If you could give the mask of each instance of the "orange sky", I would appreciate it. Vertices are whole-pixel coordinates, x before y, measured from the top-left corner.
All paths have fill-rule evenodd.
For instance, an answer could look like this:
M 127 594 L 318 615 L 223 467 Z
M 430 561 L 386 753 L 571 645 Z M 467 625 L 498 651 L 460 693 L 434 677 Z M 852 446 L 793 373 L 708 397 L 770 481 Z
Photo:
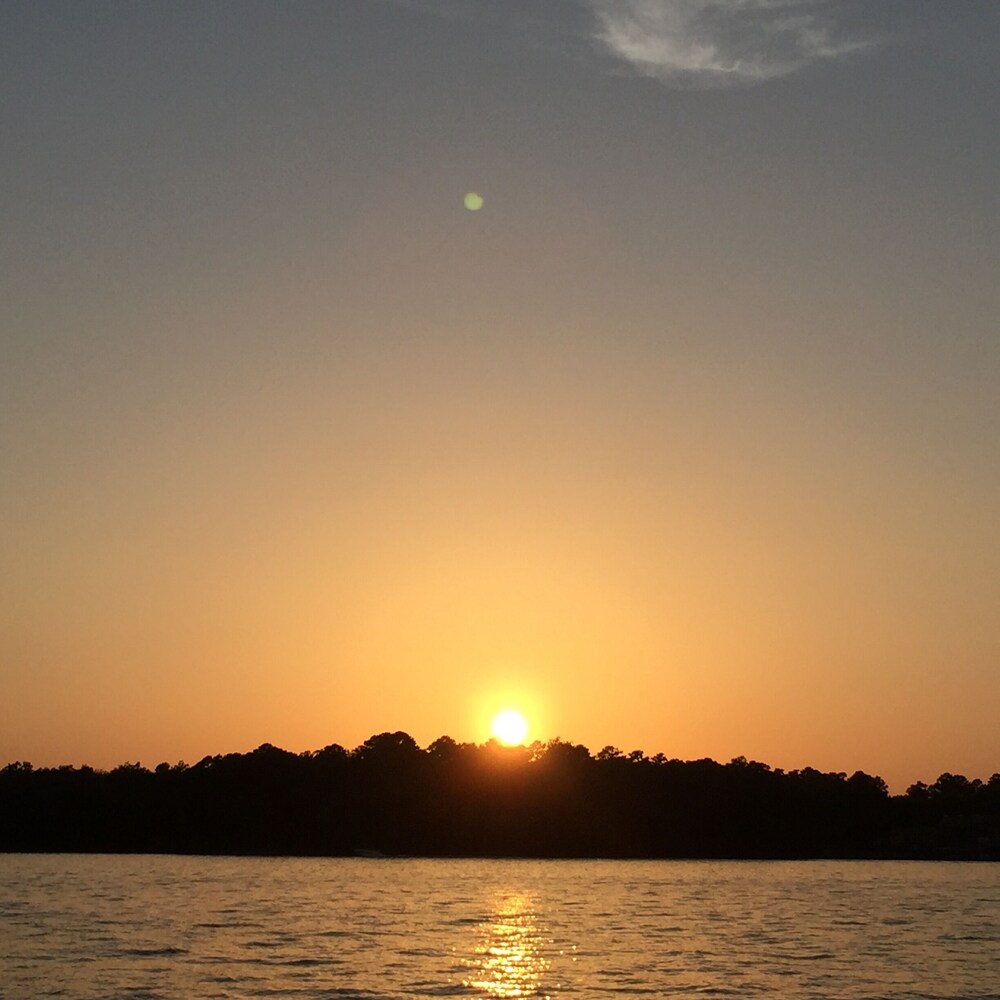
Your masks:
M 996 6 L 971 2 L 953 19 L 892 0 L 854 23 L 837 23 L 833 5 L 808 5 L 836 44 L 825 55 L 761 27 L 738 74 L 689 62 L 703 25 L 649 22 L 650 47 L 611 30 L 609 7 L 559 0 L 531 21 L 471 0 L 458 18 L 445 5 L 380 3 L 310 7 L 120 9 L 86 5 L 14 5 L 0 15 L 8 52 L 0 289 L 0 669 L 0 761 L 155 764 L 274 743 L 292 750 L 358 744 L 377 731 L 405 729 L 424 747 L 439 735 L 482 742 L 497 708 L 521 707 L 535 737 L 725 761 L 740 754 L 778 766 L 879 773 L 897 791 L 948 770 L 986 778 L 1000 767 L 994 708 L 1000 701 L 1000 360 L 997 250 L 1000 80 Z M 462 206 L 469 190 L 486 199 L 477 213 Z

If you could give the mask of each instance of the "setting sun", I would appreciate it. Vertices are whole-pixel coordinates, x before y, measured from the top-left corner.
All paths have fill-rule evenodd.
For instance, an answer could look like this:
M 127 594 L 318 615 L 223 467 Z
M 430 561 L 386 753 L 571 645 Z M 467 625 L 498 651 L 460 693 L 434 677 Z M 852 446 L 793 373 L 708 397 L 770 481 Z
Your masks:
M 502 743 L 513 746 L 524 742 L 528 732 L 528 722 L 520 712 L 513 710 L 505 710 L 498 713 L 493 719 L 491 725 L 491 733 Z

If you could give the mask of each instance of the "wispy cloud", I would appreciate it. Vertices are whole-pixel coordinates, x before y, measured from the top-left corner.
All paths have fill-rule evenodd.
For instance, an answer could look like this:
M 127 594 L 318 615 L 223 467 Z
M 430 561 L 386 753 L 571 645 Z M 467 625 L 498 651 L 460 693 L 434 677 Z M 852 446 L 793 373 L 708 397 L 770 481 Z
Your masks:
M 699 87 L 743 85 L 784 76 L 816 61 L 845 56 L 875 44 L 873 39 L 850 35 L 836 17 L 840 0 L 587 0 L 597 20 L 596 39 L 608 52 L 630 64 L 638 72 L 676 85 Z

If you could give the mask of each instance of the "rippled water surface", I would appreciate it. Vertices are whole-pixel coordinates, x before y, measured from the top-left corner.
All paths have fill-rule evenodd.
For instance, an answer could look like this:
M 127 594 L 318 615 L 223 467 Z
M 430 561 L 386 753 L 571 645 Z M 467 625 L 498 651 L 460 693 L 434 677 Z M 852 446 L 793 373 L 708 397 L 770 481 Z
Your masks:
M 52 996 L 80 998 L 314 998 L 708 996 L 806 998 L 1000 998 L 1000 864 L 845 862 L 642 862 L 210 858 L 163 856 L 0 856 L 0 996 L 7 1000 Z

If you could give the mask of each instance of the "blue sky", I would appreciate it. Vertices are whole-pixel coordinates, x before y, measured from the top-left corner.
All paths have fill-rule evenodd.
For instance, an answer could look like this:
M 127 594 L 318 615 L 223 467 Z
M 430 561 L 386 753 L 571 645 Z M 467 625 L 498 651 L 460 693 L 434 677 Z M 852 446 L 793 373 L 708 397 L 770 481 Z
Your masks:
M 997 255 L 1000 77 L 997 4 L 799 0 L 560 0 L 495 4 L 469 0 L 348 0 L 342 3 L 7 3 L 0 14 L 0 516 L 0 658 L 8 692 L 0 719 L 0 760 L 153 763 L 271 742 L 299 750 L 405 728 L 424 746 L 439 735 L 485 740 L 491 711 L 516 702 L 535 735 L 685 757 L 748 755 L 779 766 L 880 772 L 897 788 L 947 769 L 988 777 L 999 759 L 991 712 L 999 691 L 1000 421 Z M 485 199 L 474 214 L 462 202 L 471 190 Z

